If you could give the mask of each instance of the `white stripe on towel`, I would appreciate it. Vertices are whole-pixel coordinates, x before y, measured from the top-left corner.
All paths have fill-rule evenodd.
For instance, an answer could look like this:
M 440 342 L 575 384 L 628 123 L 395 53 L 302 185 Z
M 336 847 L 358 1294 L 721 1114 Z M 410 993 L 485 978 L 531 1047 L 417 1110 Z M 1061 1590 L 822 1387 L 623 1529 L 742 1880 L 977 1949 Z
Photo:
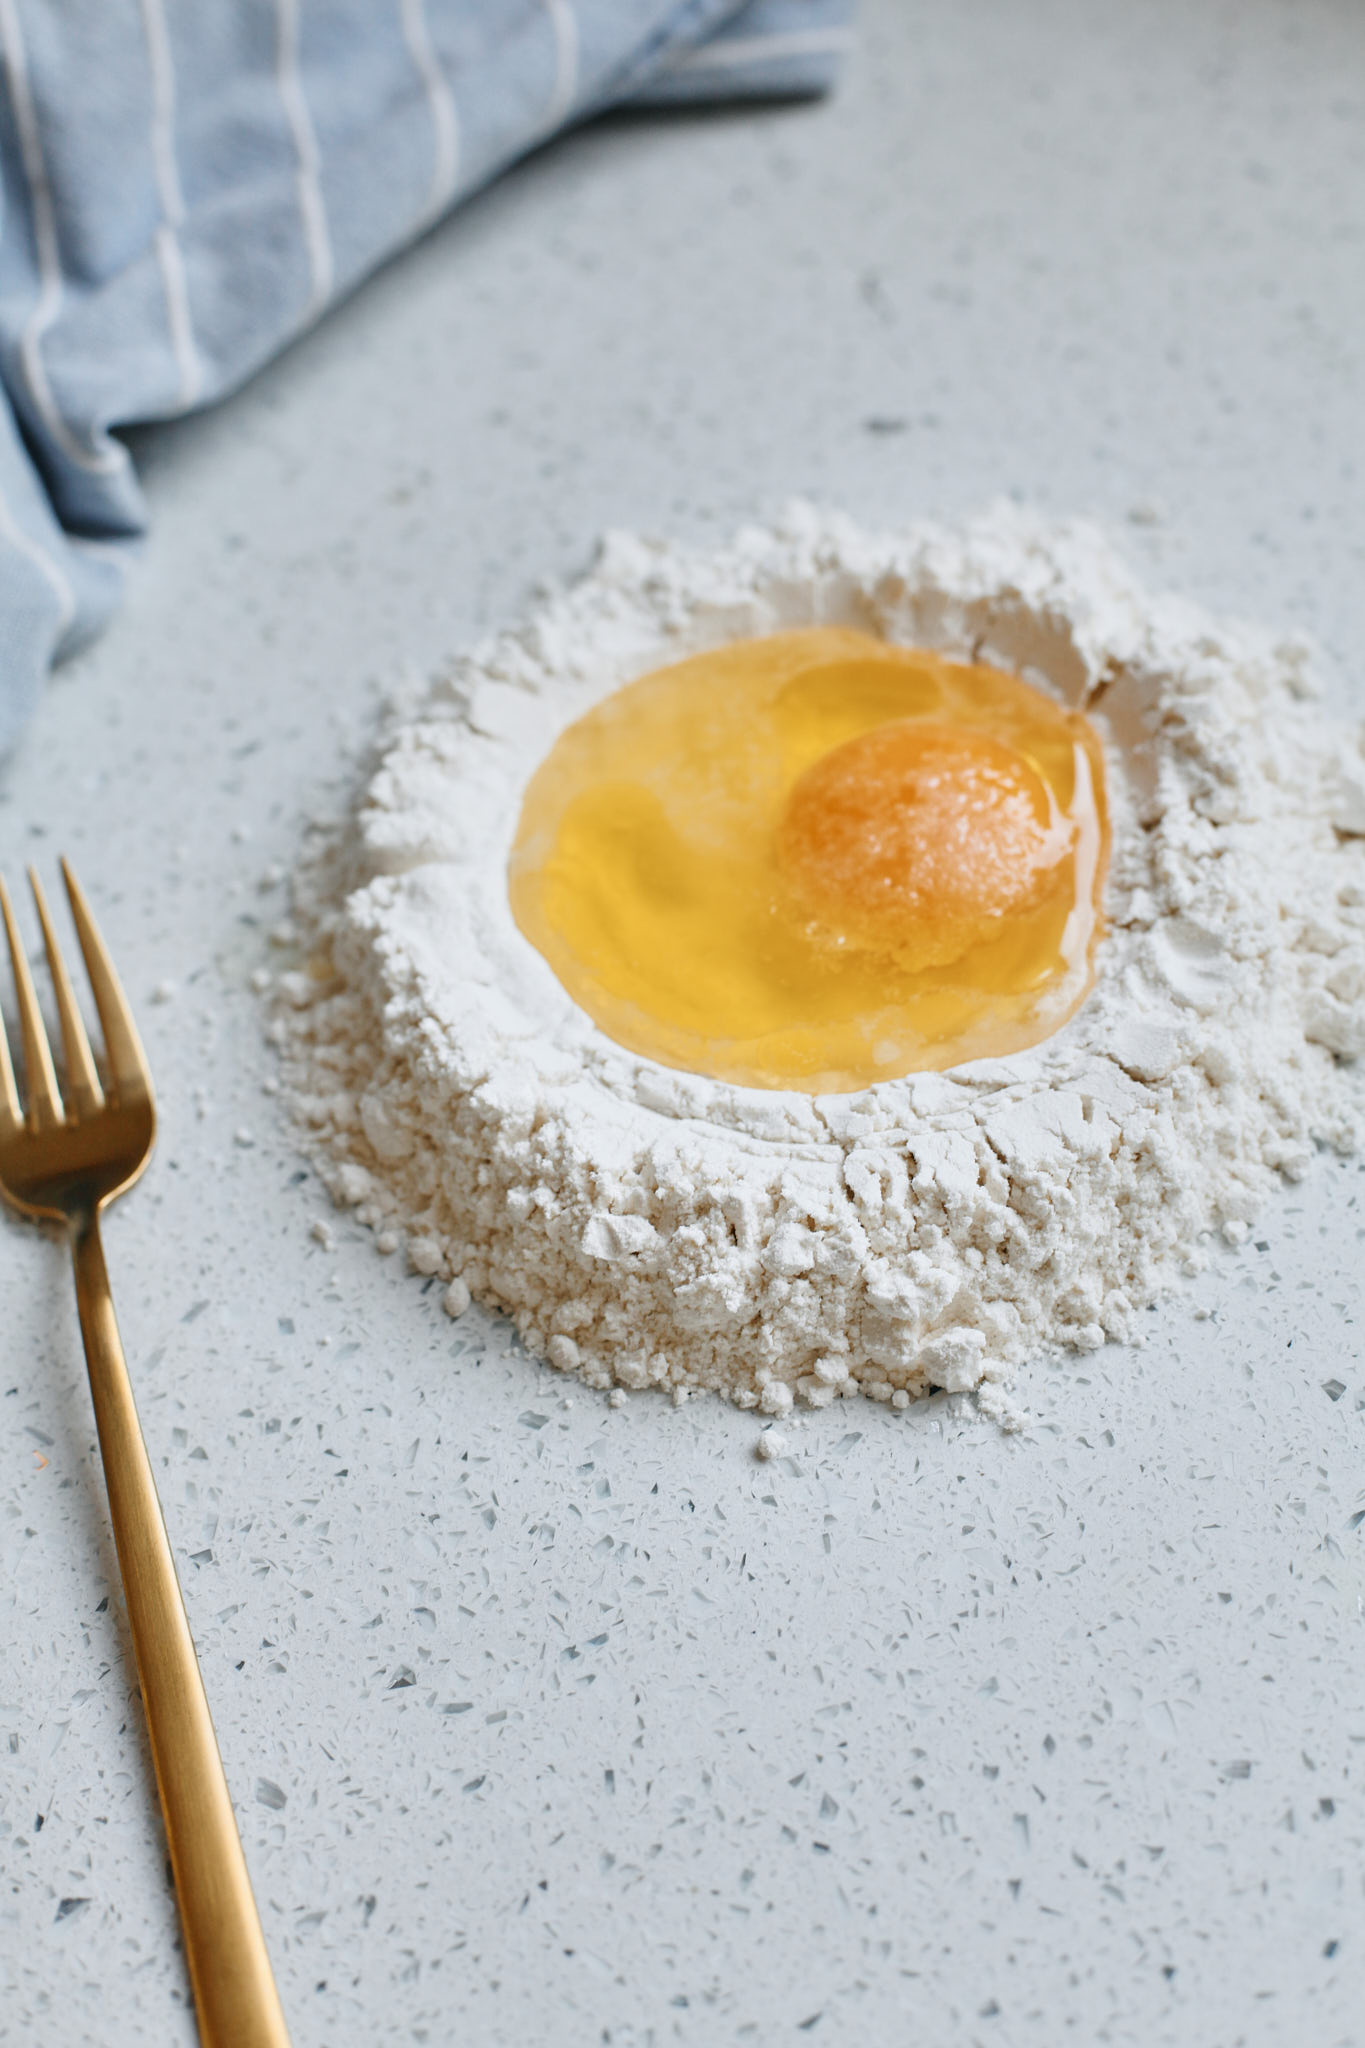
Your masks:
M 19 339 L 20 355 L 33 404 L 52 439 L 72 463 L 92 474 L 110 474 L 124 470 L 130 460 L 123 446 L 102 435 L 100 445 L 92 447 L 72 433 L 53 396 L 42 355 L 41 341 L 61 310 L 63 279 L 52 192 L 43 156 L 38 119 L 29 78 L 26 53 L 15 0 L 0 0 L 0 42 L 3 46 L 10 96 L 30 200 L 33 233 L 38 265 L 38 295 Z
M 169 334 L 179 376 L 178 402 L 187 409 L 201 396 L 205 370 L 194 337 L 179 231 L 186 216 L 175 150 L 175 82 L 173 58 L 162 0 L 140 0 L 153 88 L 152 152 L 163 220 L 155 235 L 156 256 L 161 271 Z
M 310 292 L 302 317 L 305 324 L 314 319 L 331 296 L 334 278 L 333 253 L 320 181 L 320 157 L 315 133 L 303 89 L 298 63 L 299 21 L 298 0 L 277 0 L 277 85 L 288 120 L 296 154 L 298 203 L 310 269 Z
M 115 540 L 91 538 L 73 534 L 65 537 L 72 552 L 117 570 L 125 580 L 134 556 L 134 549 L 130 539 Z
M 767 36 L 738 37 L 707 43 L 678 52 L 661 68 L 669 71 L 704 70 L 715 68 L 738 68 L 797 57 L 843 53 L 852 47 L 853 33 L 849 27 L 832 27 L 776 32 Z
M 458 182 L 460 149 L 458 115 L 451 89 L 444 75 L 430 37 L 423 0 L 399 0 L 402 26 L 409 53 L 426 91 L 433 132 L 433 165 L 430 189 L 417 225 L 424 226 L 441 214 L 451 202 Z
M 71 623 L 76 611 L 76 599 L 71 585 L 58 563 L 39 543 L 19 527 L 7 502 L 0 494 L 0 538 L 29 559 L 39 570 L 58 600 L 58 626 L 55 638 L 59 641 Z
M 544 0 L 555 38 L 556 70 L 553 87 L 544 118 L 546 132 L 559 128 L 570 112 L 578 93 L 579 47 L 578 23 L 570 0 Z

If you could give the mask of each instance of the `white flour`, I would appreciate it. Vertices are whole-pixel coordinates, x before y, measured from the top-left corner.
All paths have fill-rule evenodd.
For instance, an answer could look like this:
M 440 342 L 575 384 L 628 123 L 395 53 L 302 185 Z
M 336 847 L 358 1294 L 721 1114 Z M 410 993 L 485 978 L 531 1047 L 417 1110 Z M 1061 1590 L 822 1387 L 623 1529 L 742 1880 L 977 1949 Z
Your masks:
M 296 1112 L 330 1190 L 422 1272 L 444 1277 L 452 1314 L 473 1298 L 507 1309 L 531 1349 L 598 1386 L 716 1391 L 772 1414 L 857 1393 L 900 1406 L 931 1388 L 973 1389 L 989 1412 L 1010 1414 L 1004 1390 L 1021 1360 L 1047 1344 L 1088 1350 L 1131 1333 L 1135 1311 L 1203 1261 L 1211 1234 L 1236 1245 L 1275 1184 L 1307 1171 L 1315 1142 L 1353 1147 L 1360 1100 L 1350 1062 L 1365 1049 L 1365 770 L 1361 737 L 1327 725 L 1311 704 L 1305 650 L 1144 595 L 1095 532 L 994 512 L 963 531 L 873 535 L 803 508 L 709 555 L 616 535 L 587 580 L 450 666 L 388 732 L 382 762 L 353 820 L 299 878 L 297 913 L 314 952 L 308 971 L 284 975 L 276 1031 Z M 1097 987 L 1069 1025 L 1030 1053 L 823 1098 L 739 1088 L 662 1068 L 606 1040 L 512 923 L 504 872 L 526 778 L 565 725 L 623 680 L 722 640 L 815 622 L 846 623 L 1015 669 L 1091 715 L 1107 741 L 1115 839 Z

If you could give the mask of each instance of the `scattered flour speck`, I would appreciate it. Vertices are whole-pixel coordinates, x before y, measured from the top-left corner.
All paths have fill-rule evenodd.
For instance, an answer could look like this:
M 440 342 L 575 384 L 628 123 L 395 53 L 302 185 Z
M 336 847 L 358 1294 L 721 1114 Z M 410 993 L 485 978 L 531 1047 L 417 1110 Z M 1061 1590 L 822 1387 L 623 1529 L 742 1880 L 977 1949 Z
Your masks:
M 274 982 L 284 1091 L 324 1182 L 390 1252 L 405 1240 L 414 1269 L 445 1278 L 444 1307 L 457 1316 L 472 1298 L 507 1310 L 530 1349 L 596 1387 L 713 1390 L 771 1417 L 860 1395 L 899 1408 L 934 1387 L 967 1394 L 1007 1424 L 1017 1366 L 1045 1346 L 1087 1352 L 1134 1333 L 1135 1313 L 1221 1244 L 1238 1245 L 1273 1187 L 1308 1172 L 1316 1144 L 1354 1148 L 1361 1104 L 1354 1063 L 1365 1046 L 1365 762 L 1361 735 L 1331 725 L 1314 703 L 1305 648 L 1143 593 L 1096 532 L 999 510 L 955 533 L 931 527 L 881 536 L 803 507 L 708 554 L 620 534 L 606 541 L 592 575 L 450 665 L 392 721 L 363 800 L 296 875 L 292 916 L 308 965 Z M 504 873 L 526 779 L 562 728 L 623 680 L 729 638 L 812 623 L 846 623 L 1013 669 L 1090 715 L 1105 738 L 1115 838 L 1096 988 L 1069 1025 L 1030 1052 L 824 1098 L 738 1088 L 653 1064 L 604 1038 L 512 922 Z

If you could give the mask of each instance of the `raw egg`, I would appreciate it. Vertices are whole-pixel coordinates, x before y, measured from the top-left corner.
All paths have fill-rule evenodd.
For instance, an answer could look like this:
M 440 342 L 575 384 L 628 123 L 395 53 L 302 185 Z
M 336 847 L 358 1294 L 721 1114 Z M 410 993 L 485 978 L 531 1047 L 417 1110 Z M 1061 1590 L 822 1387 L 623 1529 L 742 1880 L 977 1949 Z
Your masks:
M 612 693 L 562 733 L 527 786 L 508 874 L 513 916 L 573 998 L 610 1039 L 666 1065 L 745 1085 L 828 1093 L 1025 1048 L 1058 1029 L 1091 987 L 1108 842 L 1102 745 L 1090 722 L 1018 676 L 841 628 L 809 628 L 722 646 L 642 677 Z

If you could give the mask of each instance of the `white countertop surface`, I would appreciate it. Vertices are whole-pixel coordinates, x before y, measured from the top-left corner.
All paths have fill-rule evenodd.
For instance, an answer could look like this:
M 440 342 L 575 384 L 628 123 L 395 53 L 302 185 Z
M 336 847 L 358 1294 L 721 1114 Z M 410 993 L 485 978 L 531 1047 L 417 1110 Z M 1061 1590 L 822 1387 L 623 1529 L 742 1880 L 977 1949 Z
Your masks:
M 309 1235 L 326 1205 L 261 1084 L 271 1069 L 249 983 L 283 903 L 257 881 L 346 790 L 385 675 L 426 664 L 516 612 L 537 577 L 573 573 L 614 523 L 712 538 L 802 492 L 874 521 L 965 514 L 1000 494 L 1101 520 L 1155 586 L 1318 635 L 1359 713 L 1365 597 L 1359 466 L 1365 451 L 1365 14 L 1350 4 L 870 0 L 847 84 L 829 105 L 611 121 L 547 150 L 457 216 L 217 414 L 139 439 L 155 531 L 126 610 L 100 645 L 54 681 L 21 753 L 0 774 L 0 863 L 77 861 L 138 1008 L 163 1103 L 158 1159 L 106 1230 L 125 1338 L 295 2046 L 782 2043 L 1352 2048 L 1365 2041 L 1365 1395 L 1362 1164 L 1327 1160 L 1269 1209 L 1252 1243 L 1150 1317 L 1147 1346 L 1036 1367 L 1022 1386 L 1038 1426 L 1013 1440 L 940 1400 L 898 1415 L 865 1403 L 810 1417 L 776 1466 L 755 1463 L 756 1420 L 716 1404 L 607 1403 L 531 1362 L 480 1313 L 459 1324 L 345 1218 L 329 1251 Z M 194 2037 L 125 1641 L 64 1254 L 32 1231 L 0 1228 L 0 2041 L 46 2048 L 186 2048 Z

